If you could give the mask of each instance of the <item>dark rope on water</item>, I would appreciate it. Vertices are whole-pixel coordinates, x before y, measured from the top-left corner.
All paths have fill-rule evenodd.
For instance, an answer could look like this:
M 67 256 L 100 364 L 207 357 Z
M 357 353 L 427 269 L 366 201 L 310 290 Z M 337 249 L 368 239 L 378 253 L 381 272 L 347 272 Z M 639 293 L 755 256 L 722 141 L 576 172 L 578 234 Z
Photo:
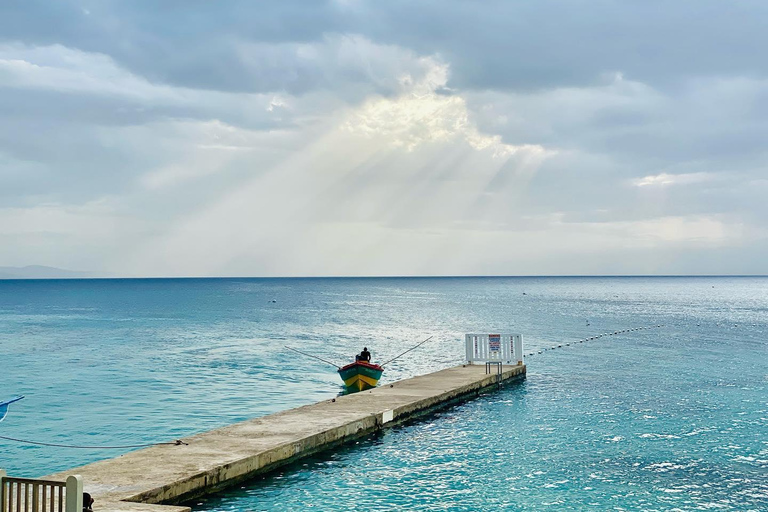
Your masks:
M 524 354 L 524 357 L 529 357 L 549 351 L 585 342 L 599 339 L 607 336 L 611 336 L 620 334 L 624 334 L 636 331 L 663 327 L 662 323 L 657 325 L 646 326 L 627 329 L 611 332 L 601 334 L 571 342 L 568 343 L 555 345 L 549 348 L 544 348 L 535 352 L 531 352 L 527 354 Z
M 62 448 L 85 449 L 116 449 L 139 448 L 163 445 L 173 445 L 177 446 L 182 445 L 188 445 L 188 443 L 178 440 L 171 442 L 152 443 L 132 445 L 114 446 L 86 446 L 70 445 L 50 443 L 32 441 L 13 438 L 12 437 L 0 436 L 0 439 L 29 444 L 41 446 Z

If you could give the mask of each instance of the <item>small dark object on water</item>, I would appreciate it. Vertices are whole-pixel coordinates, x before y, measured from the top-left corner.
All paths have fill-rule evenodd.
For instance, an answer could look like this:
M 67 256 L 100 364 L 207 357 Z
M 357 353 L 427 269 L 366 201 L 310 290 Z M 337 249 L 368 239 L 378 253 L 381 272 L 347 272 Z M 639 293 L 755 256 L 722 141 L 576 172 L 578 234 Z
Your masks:
M 92 506 L 95 501 L 95 500 L 89 493 L 85 492 L 84 492 L 82 497 L 83 507 L 83 512 L 92 512 L 93 510 Z

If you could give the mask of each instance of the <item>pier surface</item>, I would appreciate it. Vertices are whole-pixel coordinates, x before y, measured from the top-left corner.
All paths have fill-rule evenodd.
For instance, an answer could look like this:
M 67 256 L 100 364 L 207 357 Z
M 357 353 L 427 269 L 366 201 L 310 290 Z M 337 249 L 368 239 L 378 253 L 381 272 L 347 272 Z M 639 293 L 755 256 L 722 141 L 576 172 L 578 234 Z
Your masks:
M 65 480 L 67 475 L 78 474 L 83 477 L 84 490 L 95 497 L 98 510 L 102 512 L 187 512 L 189 507 L 163 504 L 181 503 L 222 489 L 294 461 L 462 400 L 470 398 L 489 388 L 525 377 L 525 365 L 504 366 L 501 373 L 486 374 L 484 365 L 467 365 L 447 369 L 361 392 L 246 421 L 186 438 L 187 445 L 165 445 L 151 447 L 44 477 L 51 480 Z

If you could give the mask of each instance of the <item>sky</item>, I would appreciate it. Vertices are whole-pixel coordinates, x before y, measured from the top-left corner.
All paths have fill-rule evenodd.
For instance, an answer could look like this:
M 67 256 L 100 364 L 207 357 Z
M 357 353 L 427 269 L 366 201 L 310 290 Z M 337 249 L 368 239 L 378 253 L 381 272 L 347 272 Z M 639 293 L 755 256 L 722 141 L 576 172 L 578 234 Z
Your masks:
M 470 1 L 466 0 L 148 1 L 4 0 L 0 5 L 0 266 L 46 265 L 108 276 L 294 276 L 768 274 L 768 30 L 768 3 L 763 0 L 604 0 Z

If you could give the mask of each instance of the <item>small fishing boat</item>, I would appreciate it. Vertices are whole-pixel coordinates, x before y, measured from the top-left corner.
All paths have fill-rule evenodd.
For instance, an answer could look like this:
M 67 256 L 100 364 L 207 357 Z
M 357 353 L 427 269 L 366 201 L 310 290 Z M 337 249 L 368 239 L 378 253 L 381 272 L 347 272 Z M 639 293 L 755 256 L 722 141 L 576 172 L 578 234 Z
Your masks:
M 416 345 L 396 356 L 381 364 L 374 364 L 362 359 L 358 356 L 356 361 L 343 367 L 325 359 L 285 345 L 285 348 L 291 351 L 323 362 L 336 367 L 338 372 L 344 383 L 347 393 L 352 393 L 369 389 L 376 387 L 386 365 L 401 357 L 422 345 L 434 337 L 430 336 Z M 366 359 L 371 357 L 369 352 Z M 362 352 L 360 356 L 366 355 Z M 363 351 L 367 351 L 366 347 Z
M 356 361 L 338 369 L 338 373 L 343 381 L 347 391 L 354 392 L 361 391 L 376 387 L 377 384 L 384 370 L 382 366 L 363 361 Z

